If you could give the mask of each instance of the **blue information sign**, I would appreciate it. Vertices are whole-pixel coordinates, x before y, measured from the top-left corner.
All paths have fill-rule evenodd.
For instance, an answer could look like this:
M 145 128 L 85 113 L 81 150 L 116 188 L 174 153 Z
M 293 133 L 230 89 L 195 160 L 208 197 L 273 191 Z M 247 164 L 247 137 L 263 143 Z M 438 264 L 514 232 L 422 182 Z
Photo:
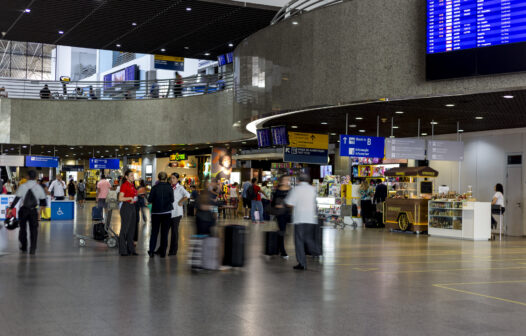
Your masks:
M 26 168 L 27 167 L 33 167 L 52 168 L 57 168 L 59 164 L 59 159 L 58 157 L 36 156 L 26 156 L 25 161 Z
M 303 148 L 289 147 L 285 147 L 284 154 L 284 162 L 288 162 L 305 163 L 325 165 L 328 163 L 328 150 L 324 149 Z
M 381 137 L 355 136 L 351 135 L 340 135 L 340 156 L 356 157 L 375 158 L 384 158 L 385 138 Z
M 526 41 L 526 1 L 522 0 L 427 0 L 427 53 L 430 54 L 513 43 Z
M 273 144 L 277 146 L 285 146 L 289 145 L 287 130 L 286 126 L 274 126 L 276 127 L 271 127 L 272 139 Z
M 271 133 L 270 129 L 266 128 L 262 128 L 264 129 L 258 129 L 257 132 L 258 147 L 269 147 L 272 145 L 271 142 Z
M 119 169 L 120 167 L 120 160 L 118 159 L 100 159 L 90 158 L 89 163 L 89 168 L 92 169 Z

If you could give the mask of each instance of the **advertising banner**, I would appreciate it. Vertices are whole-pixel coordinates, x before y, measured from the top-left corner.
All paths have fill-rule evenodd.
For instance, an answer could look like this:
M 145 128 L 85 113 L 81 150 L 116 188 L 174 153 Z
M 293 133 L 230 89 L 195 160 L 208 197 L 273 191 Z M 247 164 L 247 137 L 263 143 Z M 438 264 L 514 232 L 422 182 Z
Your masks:
M 178 57 L 162 55 L 154 55 L 154 67 L 155 69 L 159 69 L 179 71 L 184 71 L 184 58 L 182 57 Z
M 383 158 L 384 156 L 385 138 L 381 137 L 355 136 L 353 135 L 340 135 L 340 156 L 372 158 Z
M 417 139 L 405 138 L 403 139 L 389 138 L 385 140 L 385 157 L 388 159 L 406 159 L 421 160 L 425 160 L 426 148 L 426 141 L 423 139 Z
M 15 167 L 23 167 L 25 163 L 25 157 L 20 155 L 0 155 L 0 166 Z
M 15 195 L 1 195 L 0 198 L 0 220 L 5 220 L 6 216 L 7 209 L 13 201 L 15 199 Z M 17 206 L 17 210 L 19 207 L 19 203 Z
M 464 157 L 464 143 L 455 141 L 435 141 L 431 140 L 433 141 L 428 141 L 427 152 L 427 159 L 430 160 L 455 161 L 463 161 Z
M 90 158 L 89 163 L 89 168 L 92 169 L 119 169 L 120 167 L 120 160 L 118 159 L 100 159 Z
M 212 151 L 212 155 L 211 174 L 212 178 L 216 178 L 220 181 L 224 179 L 225 180 L 230 180 L 231 175 L 232 171 L 232 166 L 235 165 L 235 161 L 232 160 L 232 153 L 231 149 L 224 148 L 218 147 L 214 147 Z
M 52 168 L 58 168 L 59 163 L 59 159 L 58 157 L 38 156 L 26 156 L 25 158 L 25 162 L 27 167 L 33 167 Z

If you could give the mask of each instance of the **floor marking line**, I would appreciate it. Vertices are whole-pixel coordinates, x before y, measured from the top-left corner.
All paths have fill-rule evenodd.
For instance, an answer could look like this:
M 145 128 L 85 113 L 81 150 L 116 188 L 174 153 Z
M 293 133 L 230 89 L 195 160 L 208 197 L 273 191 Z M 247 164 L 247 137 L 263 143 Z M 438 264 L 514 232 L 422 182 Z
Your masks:
M 525 257 L 518 259 L 497 259 L 491 260 L 493 259 L 473 260 L 448 260 L 426 261 L 414 261 L 394 263 L 395 262 L 389 262 L 367 263 L 345 264 L 346 263 L 328 264 L 324 265 L 331 266 L 353 266 L 360 267 L 358 266 L 379 265 L 393 265 L 416 264 L 430 264 L 449 263 L 453 263 L 466 262 L 464 263 L 484 261 L 489 262 L 505 262 L 522 261 L 526 261 Z M 526 264 L 526 263 L 518 263 L 521 264 Z
M 463 290 L 454 288 L 451 288 L 443 285 L 437 284 L 432 285 L 435 287 L 467 294 L 477 296 L 491 299 L 519 305 L 524 306 L 526 306 L 526 303 L 518 301 L 501 298 L 484 294 L 480 293 Z
M 390 274 L 411 273 L 417 273 L 438 272 L 459 271 L 473 271 L 494 270 L 511 270 L 526 269 L 526 267 L 513 267 L 491 268 L 467 268 L 449 269 L 427 270 L 420 270 L 398 271 L 386 271 L 378 272 L 376 273 Z
M 503 281 L 483 282 L 471 282 L 457 283 L 437 284 L 436 285 L 446 286 L 463 285 L 472 285 L 491 284 L 502 284 L 521 283 L 526 283 L 526 280 L 503 280 Z

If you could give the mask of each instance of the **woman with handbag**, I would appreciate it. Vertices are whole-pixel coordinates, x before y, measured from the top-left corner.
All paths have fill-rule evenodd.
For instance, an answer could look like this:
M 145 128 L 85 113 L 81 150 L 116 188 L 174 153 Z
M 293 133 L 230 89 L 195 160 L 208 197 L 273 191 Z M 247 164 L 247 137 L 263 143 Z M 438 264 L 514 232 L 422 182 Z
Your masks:
M 285 204 L 285 200 L 291 188 L 290 185 L 290 176 L 284 175 L 279 178 L 278 187 L 272 196 L 272 200 L 271 204 L 273 213 L 276 217 L 279 229 L 278 234 L 278 252 L 282 258 L 287 259 L 288 255 L 285 249 L 284 241 L 285 237 L 286 227 L 290 220 L 291 219 L 290 210 Z

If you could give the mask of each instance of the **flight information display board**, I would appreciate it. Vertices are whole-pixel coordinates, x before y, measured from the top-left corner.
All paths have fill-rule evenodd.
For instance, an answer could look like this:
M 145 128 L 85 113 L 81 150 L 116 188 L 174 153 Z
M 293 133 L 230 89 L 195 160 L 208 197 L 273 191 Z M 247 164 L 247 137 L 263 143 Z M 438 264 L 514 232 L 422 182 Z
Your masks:
M 476 48 L 494 46 L 519 42 L 526 42 L 526 0 L 427 0 L 427 53 L 431 54 Z

